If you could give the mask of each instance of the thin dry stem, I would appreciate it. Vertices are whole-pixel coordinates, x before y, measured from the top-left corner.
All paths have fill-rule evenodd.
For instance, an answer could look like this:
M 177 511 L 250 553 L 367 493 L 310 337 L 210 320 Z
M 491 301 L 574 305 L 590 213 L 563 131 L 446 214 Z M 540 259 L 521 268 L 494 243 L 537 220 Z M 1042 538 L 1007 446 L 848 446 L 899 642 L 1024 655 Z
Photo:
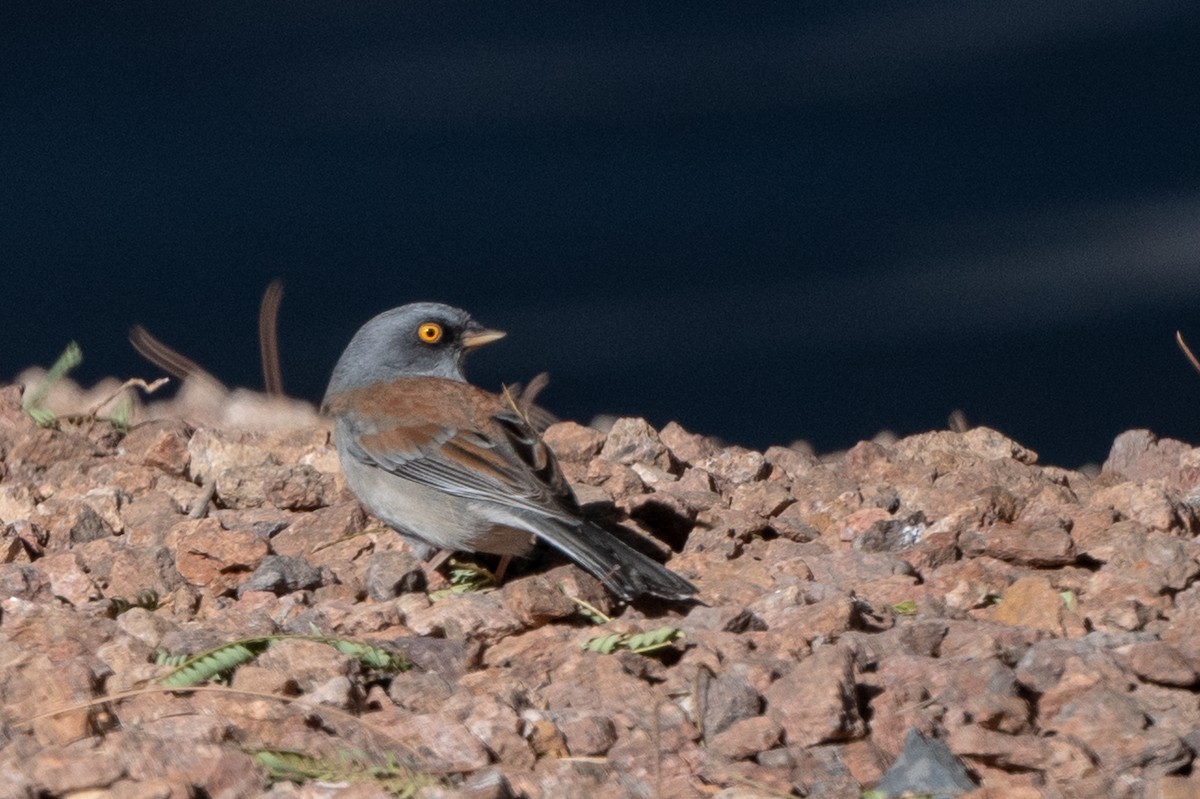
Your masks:
M 1200 362 L 1190 349 L 1186 344 L 1180 331 L 1176 331 L 1176 341 L 1181 350 L 1194 368 L 1200 373 Z
M 169 378 L 163 377 L 148 383 L 140 378 L 132 378 L 127 380 L 118 388 L 102 400 L 91 407 L 85 415 L 89 418 L 96 418 L 102 408 L 114 400 L 127 390 L 135 387 L 139 388 L 148 395 L 153 393 L 169 382 Z
M 278 340 L 278 316 L 283 294 L 283 282 L 277 278 L 271 281 L 264 293 L 258 318 L 260 353 L 265 392 L 272 396 L 283 396 L 284 392 Z
M 25 719 L 14 722 L 15 727 L 27 727 L 39 720 L 62 714 L 86 710 L 138 696 L 160 694 L 213 693 L 278 701 L 298 705 L 319 714 L 328 714 L 350 724 L 358 724 L 375 736 L 388 742 L 411 757 L 414 763 L 419 762 L 418 755 L 411 747 L 386 729 L 377 725 L 363 717 L 340 709 L 301 698 L 224 686 L 203 685 L 184 688 L 160 686 L 152 686 L 134 689 L 54 708 Z M 426 769 L 422 767 L 424 773 L 445 775 L 451 772 Z
M 178 379 L 183 380 L 199 378 L 210 381 L 224 391 L 228 390 L 217 379 L 198 364 L 165 344 L 156 338 L 140 325 L 136 325 L 130 330 L 129 339 L 136 351 L 152 363 Z

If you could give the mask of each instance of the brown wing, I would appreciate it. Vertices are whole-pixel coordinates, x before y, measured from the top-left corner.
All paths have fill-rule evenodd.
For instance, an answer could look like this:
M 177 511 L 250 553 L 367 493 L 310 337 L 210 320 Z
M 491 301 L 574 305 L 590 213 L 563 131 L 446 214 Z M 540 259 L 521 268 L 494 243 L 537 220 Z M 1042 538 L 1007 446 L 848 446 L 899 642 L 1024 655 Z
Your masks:
M 552 453 L 520 413 L 499 397 L 465 383 L 437 378 L 424 377 L 401 379 L 345 393 L 330 400 L 329 409 L 338 419 L 338 435 L 348 437 L 344 444 L 358 459 L 401 477 L 464 498 L 515 506 L 543 515 L 567 519 L 577 512 L 576 502 Z

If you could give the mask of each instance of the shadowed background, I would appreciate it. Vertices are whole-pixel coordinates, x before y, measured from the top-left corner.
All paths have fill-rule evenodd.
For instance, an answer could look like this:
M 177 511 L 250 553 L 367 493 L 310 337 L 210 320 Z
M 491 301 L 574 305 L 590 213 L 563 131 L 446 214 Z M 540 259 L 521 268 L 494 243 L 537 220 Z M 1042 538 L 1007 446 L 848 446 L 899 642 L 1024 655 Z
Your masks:
M 0 13 L 0 253 L 5 271 L 0 379 L 53 360 L 70 338 L 83 345 L 82 383 L 107 375 L 157 377 L 124 339 L 138 321 L 232 385 L 260 386 L 255 314 L 265 283 L 279 275 L 287 287 L 280 322 L 285 388 L 314 401 L 353 330 L 376 312 L 417 298 L 453 302 L 511 337 L 472 357 L 468 373 L 485 388 L 550 371 L 544 403 L 559 415 L 586 420 L 596 413 L 637 414 L 756 447 L 806 438 L 821 450 L 843 448 L 886 427 L 903 435 L 943 426 L 951 409 L 1000 430 L 1062 466 L 1102 460 L 1114 435 L 1135 425 L 1194 442 L 1200 441 L 1200 380 L 1171 341 L 1176 328 L 1200 347 L 1200 11 L 1193 2 L 1021 0 L 1007 3 L 854 2 L 664 8 L 446 3 L 425 5 L 264 3 L 7 4 Z

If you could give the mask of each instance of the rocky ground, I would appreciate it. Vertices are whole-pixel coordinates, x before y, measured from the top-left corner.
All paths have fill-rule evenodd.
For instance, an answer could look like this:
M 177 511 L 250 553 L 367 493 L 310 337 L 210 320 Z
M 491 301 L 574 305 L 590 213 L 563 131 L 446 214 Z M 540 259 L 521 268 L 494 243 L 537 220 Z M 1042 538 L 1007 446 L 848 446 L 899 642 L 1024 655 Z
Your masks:
M 546 433 L 587 510 L 636 531 L 700 588 L 703 604 L 614 606 L 594 579 L 552 559 L 517 570 L 498 588 L 475 589 L 463 571 L 433 573 L 363 512 L 345 488 L 324 426 L 257 434 L 165 417 L 120 433 L 105 423 L 38 429 L 20 409 L 20 389 L 0 388 L 0 519 L 5 555 L 0 577 L 0 797 L 226 798 L 241 797 L 510 797 L 860 797 L 887 777 L 876 797 L 911 790 L 977 797 L 1199 797 L 1200 633 L 1200 450 L 1137 430 L 1121 435 L 1098 475 L 1040 466 L 1033 452 L 989 429 L 922 434 L 887 444 L 865 442 L 829 462 L 780 446 L 760 453 L 717 444 L 671 424 L 658 432 L 641 420 L 619 419 L 607 433 L 565 422 Z M 238 639 L 276 635 L 202 690 L 167 691 L 163 655 L 199 654 Z M 407 656 L 414 668 L 398 672 L 367 663 L 333 639 L 368 643 Z M 937 785 L 908 782 L 892 767 L 902 754 Z M 300 782 L 273 780 L 288 756 Z

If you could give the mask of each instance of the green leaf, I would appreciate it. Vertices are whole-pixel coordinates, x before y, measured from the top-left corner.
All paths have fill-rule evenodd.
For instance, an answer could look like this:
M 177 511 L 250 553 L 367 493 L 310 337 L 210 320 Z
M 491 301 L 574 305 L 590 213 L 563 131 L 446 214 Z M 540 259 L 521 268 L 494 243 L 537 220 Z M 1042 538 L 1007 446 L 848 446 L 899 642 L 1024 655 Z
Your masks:
M 43 379 L 34 390 L 25 394 L 22 401 L 22 408 L 40 427 L 49 427 L 55 423 L 55 416 L 50 410 L 42 407 L 43 401 L 55 384 L 82 362 L 82 352 L 77 342 L 71 341 L 48 371 Z
M 684 637 L 683 631 L 669 626 L 665 626 L 655 630 L 634 635 L 629 638 L 627 645 L 630 651 L 640 654 L 645 654 L 659 650 Z
M 333 755 L 315 756 L 292 750 L 247 750 L 266 771 L 271 782 L 288 781 L 298 783 L 313 781 L 336 783 L 371 782 L 390 795 L 402 799 L 413 797 L 423 788 L 440 784 L 437 779 L 400 764 L 394 756 L 384 763 L 374 762 L 361 752 L 341 751 Z
M 496 586 L 497 582 L 494 575 L 484 567 L 470 562 L 451 559 L 449 562 L 451 566 L 448 576 L 451 587 L 428 593 L 431 601 L 437 601 L 451 595 L 478 591 Z
M 394 653 L 372 645 L 351 640 L 335 638 L 315 638 L 320 642 L 328 644 L 344 654 L 354 657 L 368 667 L 384 671 L 397 672 L 405 671 L 411 668 L 411 664 L 401 653 Z
M 328 645 L 347 655 L 354 657 L 368 667 L 389 672 L 400 672 L 411 668 L 411 664 L 401 653 L 394 653 L 370 644 L 317 634 L 309 635 L 280 634 L 276 635 L 243 639 L 225 644 L 195 656 L 177 656 L 161 651 L 156 654 L 156 664 L 173 665 L 177 668 L 160 680 L 160 684 L 169 687 L 185 688 L 200 684 L 214 678 L 225 677 L 237 667 L 253 660 L 275 642 L 286 640 L 306 640 Z
M 610 654 L 620 649 L 624 649 L 639 654 L 650 654 L 668 647 L 676 641 L 685 637 L 683 631 L 668 625 L 651 631 L 629 634 L 616 633 L 591 638 L 582 645 L 582 649 L 603 654 Z
M 185 688 L 201 684 L 219 676 L 226 675 L 238 666 L 253 660 L 267 648 L 274 639 L 269 637 L 243 639 L 228 643 L 190 658 L 158 682 L 165 687 Z

